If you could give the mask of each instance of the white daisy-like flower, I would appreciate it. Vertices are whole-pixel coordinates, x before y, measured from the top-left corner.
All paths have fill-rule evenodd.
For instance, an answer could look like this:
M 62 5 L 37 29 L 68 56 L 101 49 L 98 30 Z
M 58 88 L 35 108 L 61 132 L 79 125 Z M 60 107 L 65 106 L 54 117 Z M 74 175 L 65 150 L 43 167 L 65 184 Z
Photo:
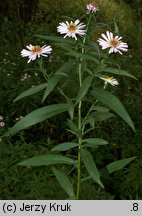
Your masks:
M 75 38 L 76 41 L 77 39 L 76 34 L 80 35 L 81 36 L 85 35 L 86 34 L 86 30 L 84 28 L 87 26 L 84 24 L 79 22 L 81 21 L 77 20 L 74 22 L 71 21 L 70 24 L 67 20 L 66 23 L 62 22 L 63 23 L 58 23 L 61 24 L 57 27 L 57 31 L 61 34 L 65 34 L 64 38 L 68 37 L 66 36 L 70 37 Z
M 41 57 L 42 56 L 46 57 L 50 54 L 51 54 L 52 49 L 51 46 L 47 46 L 45 45 L 41 47 L 37 45 L 35 46 L 34 46 L 30 44 L 31 45 L 28 45 L 26 46 L 28 50 L 24 49 L 21 51 L 21 56 L 23 57 L 27 57 L 29 58 L 28 63 L 31 61 L 35 60 L 37 57 Z
M 106 82 L 104 83 L 106 84 L 108 83 L 114 86 L 119 84 L 117 80 L 117 79 L 114 78 L 109 76 L 104 75 L 103 77 L 98 77 Z
M 121 51 L 127 52 L 128 51 L 128 47 L 127 43 L 125 43 L 121 41 L 122 37 L 116 36 L 114 37 L 112 32 L 107 31 L 106 34 L 105 36 L 105 34 L 101 34 L 101 35 L 103 38 L 104 39 L 99 38 L 98 41 L 100 46 L 101 44 L 102 48 L 103 49 L 110 48 L 109 53 L 109 54 L 115 52 L 113 53 L 119 52 L 121 55 L 122 53 Z
M 87 9 L 88 13 L 97 13 L 95 12 L 99 11 L 99 7 L 94 3 L 89 3 L 91 4 L 87 4 Z

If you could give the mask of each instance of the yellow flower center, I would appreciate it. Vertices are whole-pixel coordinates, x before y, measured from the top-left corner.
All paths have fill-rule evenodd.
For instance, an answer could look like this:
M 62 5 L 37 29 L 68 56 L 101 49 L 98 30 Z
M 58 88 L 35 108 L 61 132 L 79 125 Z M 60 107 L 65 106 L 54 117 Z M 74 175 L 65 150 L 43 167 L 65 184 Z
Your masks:
M 104 74 L 104 78 L 110 81 L 113 79 L 112 77 L 105 75 Z
M 32 50 L 31 50 L 33 54 L 35 54 L 36 55 L 41 53 L 42 52 L 42 48 L 40 46 L 36 45 L 37 46 L 33 46 Z
M 71 23 L 70 25 L 69 23 L 68 30 L 73 33 L 76 31 L 77 27 L 74 23 Z
M 116 48 L 118 47 L 120 43 L 117 39 L 114 38 L 110 40 L 109 43 L 110 45 Z

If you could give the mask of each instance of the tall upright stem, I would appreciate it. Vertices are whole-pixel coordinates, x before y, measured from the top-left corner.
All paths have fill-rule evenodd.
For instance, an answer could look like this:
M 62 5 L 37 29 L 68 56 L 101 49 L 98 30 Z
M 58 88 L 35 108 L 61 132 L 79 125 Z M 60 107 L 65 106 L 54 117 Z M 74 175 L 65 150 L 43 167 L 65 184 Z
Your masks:
M 78 150 L 78 162 L 77 171 L 78 169 L 77 174 L 77 190 L 76 197 L 77 201 L 79 199 L 80 187 L 81 170 L 81 154 L 80 150 L 81 152 L 82 140 L 82 115 L 81 110 L 82 106 L 82 102 L 81 99 L 78 105 L 78 126 L 79 136 L 78 141 L 79 145 Z M 82 58 L 80 59 L 79 68 L 79 85 L 81 89 L 82 83 Z M 90 15 L 89 17 L 86 31 L 88 31 L 89 24 L 90 20 Z M 83 39 L 83 45 L 85 44 L 86 40 L 86 35 Z M 85 51 L 84 46 L 81 51 L 81 52 L 83 55 Z
M 81 131 L 82 124 L 81 111 L 82 101 L 80 101 L 78 107 L 78 124 L 79 136 L 79 140 L 78 155 L 78 165 L 77 170 L 78 168 L 77 181 L 77 190 L 76 197 L 77 201 L 79 199 L 80 185 L 80 174 L 81 174 L 80 170 L 81 164 L 81 157 L 80 153 L 82 142 L 82 135 L 81 133 L 82 129 Z M 80 61 L 79 66 L 79 84 L 81 88 L 82 84 L 82 73 L 81 69 L 82 71 L 82 65 Z

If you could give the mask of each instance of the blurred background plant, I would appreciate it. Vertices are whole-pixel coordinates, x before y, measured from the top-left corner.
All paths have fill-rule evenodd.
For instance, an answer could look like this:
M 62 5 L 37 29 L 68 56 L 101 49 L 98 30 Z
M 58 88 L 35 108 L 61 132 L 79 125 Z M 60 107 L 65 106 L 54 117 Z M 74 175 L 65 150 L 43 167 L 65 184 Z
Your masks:
M 111 119 L 108 121 L 98 121 L 98 128 L 96 136 L 101 134 L 101 137 L 111 142 L 106 148 L 95 150 L 97 165 L 101 168 L 105 164 L 115 160 L 136 155 L 137 159 L 123 170 L 109 176 L 107 172 L 103 178 L 103 182 L 107 191 L 101 190 L 95 183 L 85 183 L 81 199 L 142 199 L 142 187 L 141 183 L 142 175 L 141 169 L 142 145 L 142 110 L 141 106 L 142 98 L 142 75 L 141 77 L 142 66 L 141 62 L 142 54 L 141 43 L 142 45 L 142 24 L 141 20 L 142 10 L 142 4 L 140 0 L 131 1 L 129 0 L 95 0 L 101 9 L 97 22 L 101 23 L 105 21 L 104 31 L 109 26 L 117 33 L 121 34 L 129 46 L 129 52 L 124 55 L 120 62 L 119 58 L 115 57 L 121 67 L 137 77 L 138 81 L 122 77 L 120 86 L 114 91 L 126 107 L 136 127 L 135 135 L 131 130 L 119 117 L 115 116 L 115 121 Z M 4 125 L 0 129 L 0 136 L 21 117 L 42 105 L 40 98 L 40 93 L 36 94 L 32 99 L 28 97 L 23 100 L 13 103 L 14 98 L 25 90 L 42 81 L 42 76 L 37 70 L 36 65 L 31 63 L 31 70 L 25 68 L 28 66 L 26 60 L 20 57 L 20 50 L 27 44 L 32 43 L 36 44 L 45 42 L 34 36 L 38 34 L 51 35 L 57 35 L 56 26 L 67 16 L 77 18 L 86 13 L 86 8 L 87 0 L 80 0 L 76 1 L 70 0 L 58 0 L 53 2 L 49 0 L 2 0 L 0 3 L 0 37 L 2 46 L 0 52 L 0 96 L 1 100 L 0 111 L 0 116 L 3 116 Z M 18 167 L 17 163 L 27 158 L 47 152 L 49 148 L 59 141 L 62 142 L 68 134 L 62 132 L 66 125 L 61 125 L 62 118 L 60 119 L 55 117 L 52 122 L 48 121 L 39 124 L 11 138 L 0 140 L 0 199 L 46 199 L 54 197 L 55 191 L 58 199 L 64 199 L 65 195 L 63 191 L 55 180 L 51 172 L 44 167 L 40 168 L 26 168 Z M 52 57 L 47 61 L 48 71 L 54 71 L 55 65 L 61 65 L 62 60 L 60 56 L 61 51 L 55 47 Z M 49 96 L 44 104 L 62 100 L 54 93 Z M 72 76 L 68 91 L 73 91 L 72 83 L 75 83 L 75 77 Z M 92 36 L 95 40 L 99 37 L 92 31 Z M 48 61 L 54 62 L 48 65 Z M 48 133 L 48 137 L 43 135 Z M 49 180 L 47 185 L 47 178 Z

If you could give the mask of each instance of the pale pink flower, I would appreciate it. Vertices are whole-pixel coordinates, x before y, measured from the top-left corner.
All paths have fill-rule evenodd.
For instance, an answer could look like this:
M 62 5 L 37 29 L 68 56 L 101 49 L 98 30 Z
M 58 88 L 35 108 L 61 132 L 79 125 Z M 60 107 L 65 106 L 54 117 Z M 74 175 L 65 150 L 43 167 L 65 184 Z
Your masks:
M 105 36 L 105 34 L 101 34 L 101 35 L 103 38 L 104 39 L 99 38 L 98 41 L 100 46 L 101 45 L 103 50 L 104 49 L 110 48 L 109 53 L 109 54 L 115 52 L 113 53 L 119 52 L 121 55 L 122 53 L 121 51 L 127 52 L 128 51 L 128 47 L 127 43 L 125 43 L 121 41 L 122 37 L 116 36 L 114 37 L 112 32 L 107 31 L 106 34 Z
M 64 38 L 68 37 L 66 36 L 70 37 L 75 38 L 76 41 L 77 39 L 76 34 L 80 35 L 81 36 L 85 35 L 86 34 L 86 30 L 84 28 L 87 26 L 84 24 L 79 22 L 81 21 L 77 20 L 74 22 L 71 21 L 70 24 L 67 20 L 66 23 L 58 23 L 61 24 L 57 27 L 57 31 L 61 34 L 65 34 Z
M 99 11 L 99 7 L 94 3 L 89 3 L 91 4 L 87 4 L 87 11 L 90 13 L 97 13 L 95 12 Z
M 42 56 L 46 57 L 50 54 L 51 54 L 52 49 L 51 46 L 48 46 L 44 45 L 43 47 L 37 46 L 39 45 L 34 46 L 30 44 L 31 45 L 26 46 L 28 50 L 24 49 L 21 51 L 21 56 L 23 57 L 27 57 L 29 58 L 28 62 L 29 64 L 29 62 L 35 60 L 38 56 L 38 58 Z

